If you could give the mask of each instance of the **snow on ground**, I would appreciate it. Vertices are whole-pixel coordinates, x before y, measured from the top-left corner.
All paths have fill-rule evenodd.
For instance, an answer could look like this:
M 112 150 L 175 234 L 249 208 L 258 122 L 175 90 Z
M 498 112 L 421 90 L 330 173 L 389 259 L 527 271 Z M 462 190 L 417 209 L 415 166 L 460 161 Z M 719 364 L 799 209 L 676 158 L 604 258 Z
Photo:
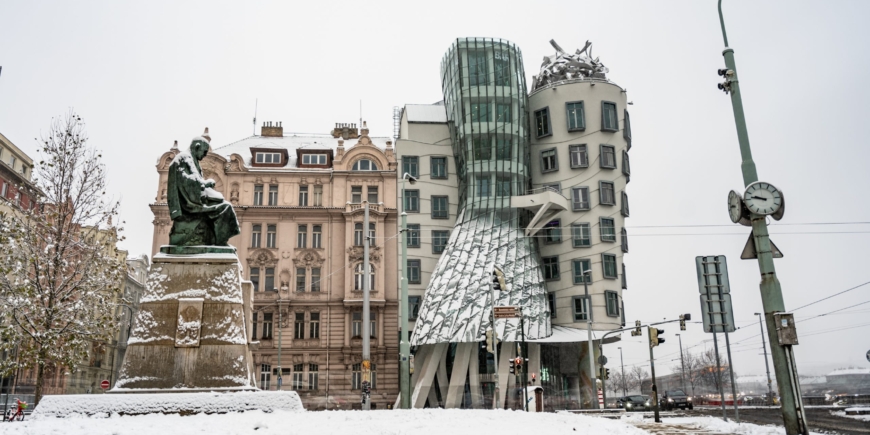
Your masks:
M 748 423 L 737 423 L 730 419 L 726 422 L 717 417 L 692 417 L 688 418 L 661 418 L 664 423 L 687 425 L 695 425 L 717 433 L 725 433 L 739 435 L 785 435 L 785 430 L 783 426 L 765 425 L 759 425 Z M 810 432 L 811 435 L 823 435 L 823 434 L 815 432 Z
M 849 408 L 845 410 L 839 411 L 832 411 L 831 414 L 842 417 L 849 418 L 866 421 L 870 422 L 870 414 L 859 414 L 861 415 L 856 414 L 850 415 L 846 414 L 846 411 L 862 409 L 863 410 L 870 409 L 870 408 L 860 407 L 855 408 Z
M 240 413 L 184 416 L 174 415 L 158 415 L 95 417 L 76 416 L 67 418 L 37 417 L 22 422 L 0 423 L 0 434 L 31 435 L 126 435 L 153 434 L 167 435 L 182 434 L 232 435 L 240 434 L 275 435 L 315 434 L 394 435 L 402 434 L 479 435 L 484 433 L 501 434 L 568 434 L 649 435 L 627 422 L 566 413 L 528 413 L 516 411 L 426 409 L 407 411 L 390 410 L 362 411 L 309 411 L 297 412 L 277 411 L 270 413 L 251 411 Z

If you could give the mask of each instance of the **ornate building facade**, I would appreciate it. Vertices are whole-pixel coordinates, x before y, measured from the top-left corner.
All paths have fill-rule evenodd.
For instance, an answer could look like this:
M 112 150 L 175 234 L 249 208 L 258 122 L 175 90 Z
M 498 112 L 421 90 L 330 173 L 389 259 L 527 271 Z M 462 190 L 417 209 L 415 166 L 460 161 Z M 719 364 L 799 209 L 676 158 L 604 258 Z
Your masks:
M 398 391 L 398 284 L 395 270 L 397 261 L 396 160 L 391 139 L 371 137 L 364 123 L 360 130 L 355 124 L 337 124 L 331 135 L 285 134 L 281 123 L 265 123 L 258 134 L 224 146 L 213 146 L 201 164 L 204 176 L 215 180 L 215 188 L 234 205 L 242 233 L 230 240 L 244 268 L 242 276 L 254 284 L 254 337 L 260 344 L 254 355 L 261 390 L 297 390 L 307 409 L 350 409 L 360 406 L 361 363 L 362 359 L 363 239 L 371 237 L 371 358 L 373 365 L 372 408 L 385 408 L 392 404 Z M 159 177 L 157 196 L 150 208 L 155 216 L 152 254 L 168 242 L 171 225 L 165 198 L 168 167 L 179 150 L 175 145 L 157 161 Z M 364 202 L 369 202 L 370 228 L 363 229 Z

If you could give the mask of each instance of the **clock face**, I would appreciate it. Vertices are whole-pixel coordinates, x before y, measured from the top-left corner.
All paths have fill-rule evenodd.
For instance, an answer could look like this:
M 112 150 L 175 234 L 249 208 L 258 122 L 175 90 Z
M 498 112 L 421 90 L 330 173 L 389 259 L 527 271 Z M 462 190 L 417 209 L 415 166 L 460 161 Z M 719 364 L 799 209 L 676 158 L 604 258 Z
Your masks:
M 743 205 L 741 196 L 733 190 L 729 191 L 728 204 L 728 208 L 730 220 L 734 223 L 738 223 L 742 216 L 742 209 Z
M 763 215 L 769 215 L 775 213 L 782 207 L 783 203 L 782 193 L 774 186 L 768 183 L 759 181 L 751 184 L 746 189 L 743 199 L 746 206 L 752 213 Z

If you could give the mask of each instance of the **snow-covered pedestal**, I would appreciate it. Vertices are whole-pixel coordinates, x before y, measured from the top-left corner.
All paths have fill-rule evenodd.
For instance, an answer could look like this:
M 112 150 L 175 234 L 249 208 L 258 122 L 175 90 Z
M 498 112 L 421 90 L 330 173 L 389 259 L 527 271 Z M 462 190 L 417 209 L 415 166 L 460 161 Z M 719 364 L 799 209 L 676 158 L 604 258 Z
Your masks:
M 238 259 L 235 254 L 213 253 L 190 255 L 171 255 L 158 253 L 154 258 L 120 373 L 112 393 L 218 391 L 256 390 L 251 353 L 249 348 L 251 297 L 250 289 L 243 290 Z

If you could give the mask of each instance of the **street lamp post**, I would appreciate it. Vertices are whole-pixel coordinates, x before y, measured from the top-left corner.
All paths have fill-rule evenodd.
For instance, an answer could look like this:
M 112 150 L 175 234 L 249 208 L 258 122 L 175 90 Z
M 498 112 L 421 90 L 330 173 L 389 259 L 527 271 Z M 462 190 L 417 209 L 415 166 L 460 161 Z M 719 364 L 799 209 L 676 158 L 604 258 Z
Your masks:
M 410 348 L 407 323 L 409 317 L 407 263 L 407 240 L 408 236 L 407 221 L 407 214 L 405 210 L 405 180 L 407 179 L 411 185 L 415 184 L 418 179 L 408 173 L 404 173 L 402 178 L 401 201 L 401 231 L 402 235 L 401 240 L 401 267 L 402 273 L 401 277 L 400 312 L 400 365 L 399 369 L 400 387 L 400 409 L 411 409 L 410 386 Z
M 589 376 L 590 382 L 592 386 L 592 409 L 600 409 L 597 394 L 597 386 L 595 372 L 595 365 L 592 332 L 592 324 L 593 320 L 591 299 L 588 290 L 588 283 L 591 278 L 591 268 L 584 270 L 583 275 L 584 281 L 584 304 L 586 304 L 586 308 L 588 344 Z
M 759 326 L 761 330 L 761 335 L 763 348 L 764 358 L 766 370 L 768 390 L 768 396 L 766 401 L 769 406 L 772 405 L 773 394 L 772 389 L 772 381 L 770 376 L 770 372 L 766 348 L 766 344 L 764 336 L 765 331 L 762 322 L 762 313 L 753 313 L 759 317 Z
M 623 357 L 622 347 L 618 347 L 618 348 L 620 352 L 620 356 L 621 372 L 623 388 L 623 396 L 627 396 L 626 381 L 624 370 Z
M 684 392 L 686 391 L 685 380 L 685 367 L 683 353 L 683 349 L 681 341 L 681 334 L 675 334 L 679 339 L 680 352 L 681 370 L 681 386 Z

